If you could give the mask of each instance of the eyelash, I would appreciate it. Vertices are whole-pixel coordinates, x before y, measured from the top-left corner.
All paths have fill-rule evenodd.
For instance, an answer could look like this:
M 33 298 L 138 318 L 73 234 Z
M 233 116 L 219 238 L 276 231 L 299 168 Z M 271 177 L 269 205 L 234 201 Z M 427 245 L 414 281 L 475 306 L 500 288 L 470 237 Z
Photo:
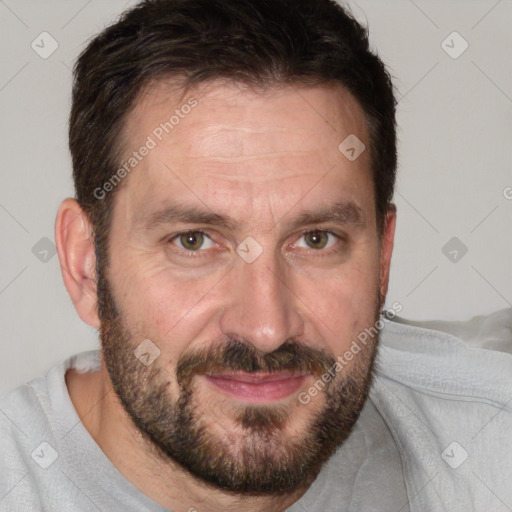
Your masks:
M 187 230 L 174 234 L 167 238 L 167 243 L 171 243 L 183 235 L 190 233 L 199 233 L 208 238 L 214 243 L 213 239 L 204 231 L 200 230 Z M 314 232 L 324 233 L 333 236 L 339 241 L 343 242 L 346 238 L 329 230 L 321 229 L 312 229 L 302 233 L 298 240 L 310 233 L 316 233 Z M 184 252 L 187 257 L 202 257 L 206 249 L 190 250 L 178 247 L 177 249 Z M 326 249 L 317 249 L 309 248 L 309 252 L 314 252 L 318 254 L 323 253 L 325 256 L 325 253 L 336 252 L 341 249 L 335 245 L 340 245 L 336 244 Z

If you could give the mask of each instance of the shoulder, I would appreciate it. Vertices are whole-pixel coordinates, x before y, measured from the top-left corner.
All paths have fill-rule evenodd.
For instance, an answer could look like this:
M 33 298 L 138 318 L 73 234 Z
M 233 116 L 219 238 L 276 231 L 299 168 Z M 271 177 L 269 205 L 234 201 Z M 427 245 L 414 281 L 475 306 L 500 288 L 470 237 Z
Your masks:
M 482 317 L 476 323 L 473 318 L 468 325 L 430 322 L 428 327 L 404 322 L 388 322 L 382 330 L 375 378 L 371 398 L 386 422 L 400 451 L 408 486 L 414 489 L 424 489 L 418 500 L 424 508 L 436 507 L 436 496 L 442 496 L 444 504 L 452 504 L 454 510 L 463 510 L 465 506 L 474 506 L 478 509 L 493 509 L 499 502 L 493 503 L 493 495 L 506 502 L 512 502 L 512 494 L 507 475 L 512 474 L 512 357 L 512 330 L 503 329 L 503 312 L 499 312 L 499 329 L 491 335 L 493 319 Z M 499 331 L 503 339 L 493 345 L 503 350 L 489 349 L 488 339 Z M 430 328 L 440 326 L 464 336 L 471 333 L 471 344 L 451 333 Z M 461 504 L 460 495 L 468 496 L 468 503 Z M 512 309 L 505 311 L 505 315 L 512 321 Z M 485 323 L 487 331 L 479 330 Z
M 512 308 L 484 317 L 477 317 L 466 322 L 412 322 L 400 319 L 386 322 L 381 332 L 379 352 L 377 363 L 377 374 L 379 378 L 396 382 L 411 391 L 433 395 L 449 400 L 450 396 L 458 400 L 464 397 L 473 402 L 483 401 L 501 406 L 511 398 L 512 380 Z M 505 317 L 510 321 L 510 329 L 504 329 Z
M 50 423 L 45 407 L 45 397 L 37 393 L 44 388 L 44 378 L 40 378 L 30 384 L 24 385 L 4 395 L 0 402 L 0 468 L 0 495 L 3 499 L 0 503 L 0 510 L 33 510 L 31 496 L 37 496 L 37 485 L 33 477 L 37 462 L 45 458 L 36 456 L 45 453 L 43 440 L 48 439 L 47 443 L 52 442 Z M 2 508 L 7 506 L 11 508 Z
M 62 418 L 68 418 L 71 422 L 79 419 L 72 416 L 70 402 L 66 387 L 65 376 L 67 369 L 88 362 L 87 356 L 91 357 L 92 352 L 81 355 L 72 357 L 53 368 L 46 376 L 37 378 L 3 395 L 0 400 L 0 510 L 39 510 L 43 489 L 47 490 L 52 487 L 51 482 L 60 481 L 62 476 L 58 474 L 61 463 L 61 443 L 67 427 Z

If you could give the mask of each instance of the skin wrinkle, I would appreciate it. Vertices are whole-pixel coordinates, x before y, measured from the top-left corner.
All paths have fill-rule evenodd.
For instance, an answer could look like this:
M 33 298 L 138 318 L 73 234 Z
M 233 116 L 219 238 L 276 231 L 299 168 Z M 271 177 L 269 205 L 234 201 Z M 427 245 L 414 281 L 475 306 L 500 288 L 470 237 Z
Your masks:
M 238 157 L 210 157 L 207 159 L 211 162 L 223 162 L 242 163 L 251 161 L 258 160 L 262 157 L 269 159 L 278 159 L 284 157 L 291 154 L 295 156 L 307 155 L 307 152 L 303 151 L 304 152 L 299 151 L 287 152 L 283 151 L 278 153 L 270 153 L 254 155 L 250 156 Z M 263 177 L 259 179 L 264 179 Z

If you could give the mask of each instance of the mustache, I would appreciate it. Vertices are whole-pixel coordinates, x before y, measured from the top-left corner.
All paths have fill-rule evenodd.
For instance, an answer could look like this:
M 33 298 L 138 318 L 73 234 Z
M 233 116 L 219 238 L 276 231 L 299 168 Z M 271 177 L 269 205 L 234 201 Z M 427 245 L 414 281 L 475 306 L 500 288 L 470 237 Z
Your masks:
M 319 377 L 330 370 L 336 363 L 335 357 L 320 350 L 294 340 L 288 340 L 271 352 L 263 353 L 244 340 L 231 337 L 223 342 L 214 345 L 205 350 L 197 350 L 183 355 L 177 363 L 176 372 L 178 384 L 186 389 L 194 376 L 209 373 L 222 373 L 228 371 L 253 373 L 258 371 L 267 373 L 287 371 L 294 372 L 311 373 Z

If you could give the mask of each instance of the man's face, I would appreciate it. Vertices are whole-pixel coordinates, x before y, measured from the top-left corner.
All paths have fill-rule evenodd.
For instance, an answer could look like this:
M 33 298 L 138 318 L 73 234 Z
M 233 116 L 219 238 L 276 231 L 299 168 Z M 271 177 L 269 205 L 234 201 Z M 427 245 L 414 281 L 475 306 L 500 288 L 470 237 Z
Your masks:
M 159 140 L 154 130 L 186 102 L 162 82 L 149 89 L 128 118 L 125 135 L 125 157 L 146 143 L 149 135 L 157 143 L 131 172 L 117 194 L 112 218 L 107 300 L 120 315 L 102 320 L 101 335 L 106 365 L 116 391 L 135 424 L 161 456 L 171 458 L 195 476 L 225 490 L 257 494 L 277 494 L 311 484 L 323 464 L 350 433 L 367 396 L 376 339 L 366 345 L 350 363 L 336 372 L 332 369 L 337 357 L 344 354 L 359 333 L 376 322 L 380 309 L 379 251 L 369 150 L 351 162 L 337 147 L 351 133 L 370 147 L 361 108 L 345 90 L 322 87 L 300 89 L 289 87 L 262 94 L 214 84 L 200 96 L 196 94 L 197 106 Z M 307 404 L 297 398 L 316 383 L 319 390 Z M 335 378 L 326 384 L 318 381 L 330 368 Z

